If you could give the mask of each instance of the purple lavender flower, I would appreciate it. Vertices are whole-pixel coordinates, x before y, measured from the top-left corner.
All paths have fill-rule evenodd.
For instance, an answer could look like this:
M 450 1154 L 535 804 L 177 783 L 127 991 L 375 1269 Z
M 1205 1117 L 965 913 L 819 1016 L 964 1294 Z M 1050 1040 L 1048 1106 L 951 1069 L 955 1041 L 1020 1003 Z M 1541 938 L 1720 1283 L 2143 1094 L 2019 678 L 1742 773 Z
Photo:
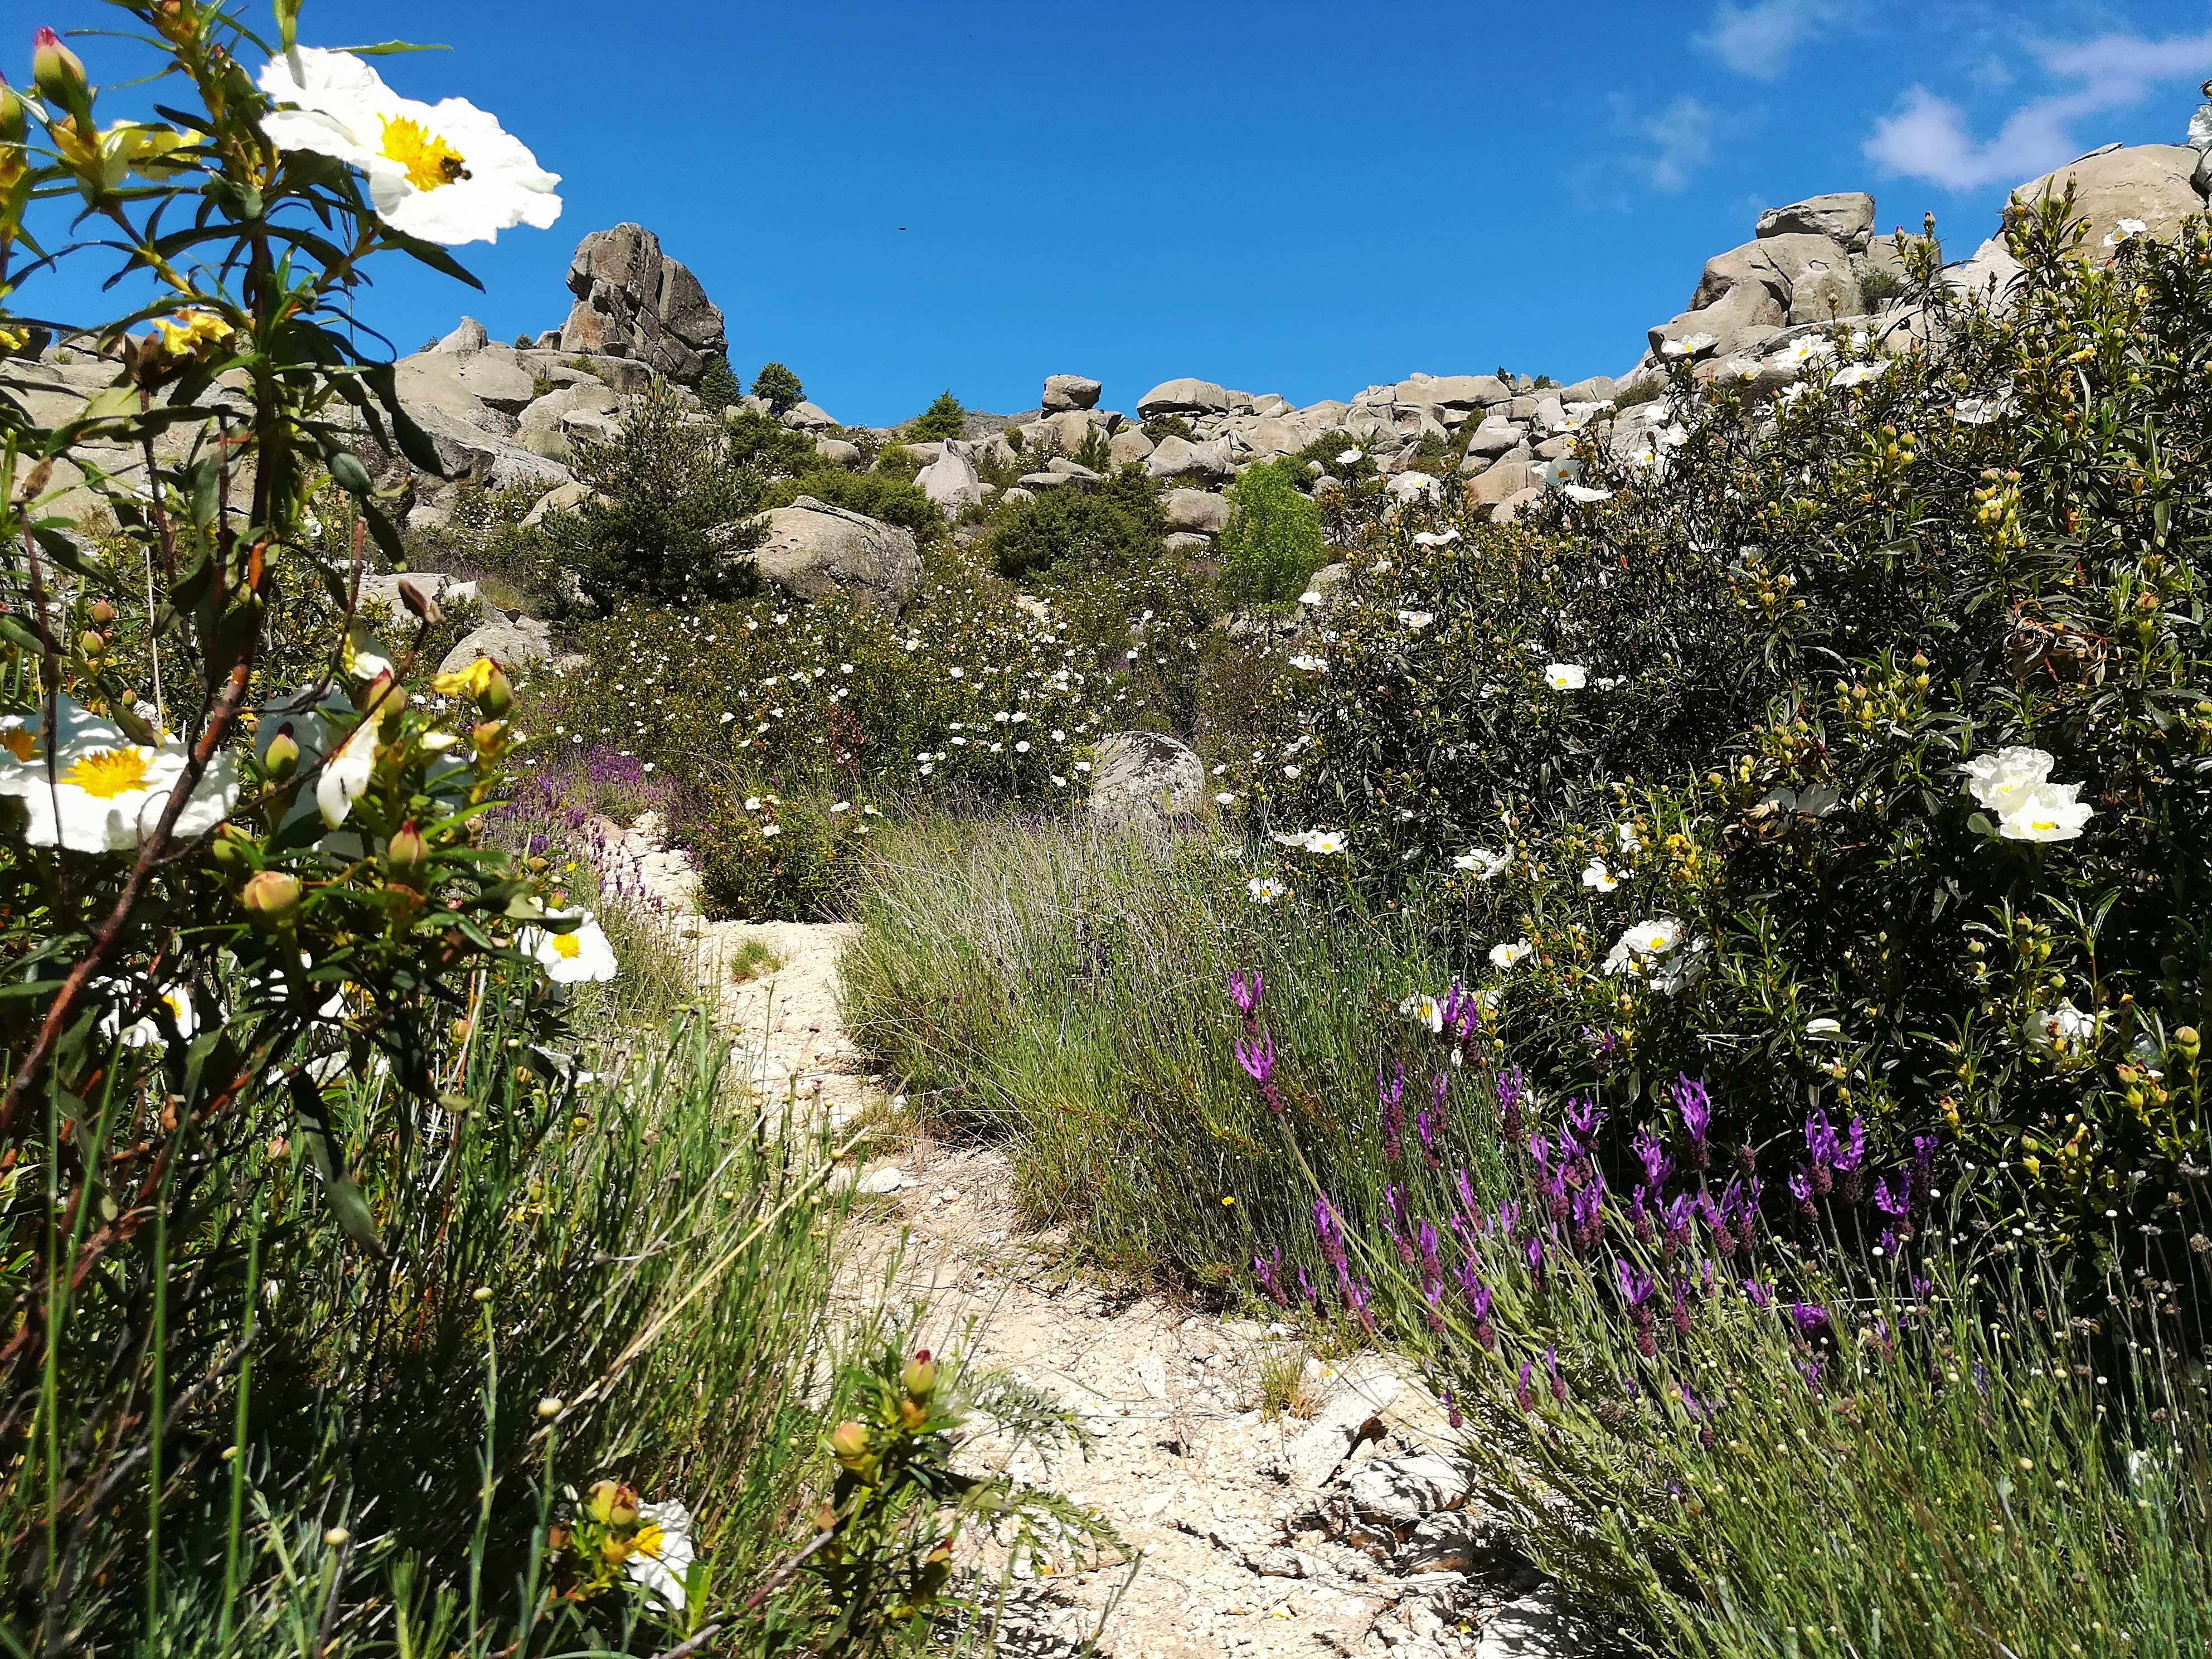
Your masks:
M 1436 1133 L 1438 1119 L 1426 1108 L 1418 1114 L 1416 1122 L 1424 1159 L 1431 1169 L 1441 1169 L 1443 1161 L 1436 1149 Z
M 1456 1430 L 1462 1426 L 1464 1419 L 1457 1407 L 1455 1392 L 1448 1387 L 1442 1390 L 1441 1398 L 1446 1408 L 1448 1427 Z
M 1534 1398 L 1531 1387 L 1531 1379 L 1533 1372 L 1533 1360 L 1524 1359 L 1518 1369 L 1516 1392 L 1516 1401 L 1524 1413 L 1533 1413 L 1535 1410 Z
M 1690 1282 L 1686 1279 L 1678 1277 L 1674 1285 L 1669 1309 L 1670 1322 L 1678 1335 L 1686 1337 L 1691 1334 L 1691 1323 L 1688 1301 L 1691 1290 Z
M 1472 1216 L 1476 1211 L 1478 1206 L 1468 1171 L 1462 1166 L 1455 1172 L 1456 1190 L 1464 1211 Z
M 1577 1249 L 1587 1250 L 1597 1243 L 1602 1232 L 1602 1188 L 1594 1182 L 1576 1192 L 1571 1201 L 1571 1218 L 1574 1242 Z
M 1402 1103 L 1405 1084 L 1405 1070 L 1402 1061 L 1397 1064 L 1395 1079 L 1387 1078 L 1378 1066 L 1376 1079 L 1386 1156 L 1390 1161 L 1396 1161 L 1401 1157 L 1404 1121 Z
M 1264 987 L 1261 970 L 1255 968 L 1248 973 L 1239 971 L 1231 975 L 1228 982 L 1229 994 L 1242 1015 L 1249 1021 L 1254 1019 L 1261 1000 Z
M 1789 1177 L 1789 1188 L 1796 1200 L 1801 1218 L 1809 1225 L 1818 1221 L 1818 1209 L 1814 1199 L 1817 1188 L 1816 1177 L 1826 1171 L 1810 1170 L 1802 1166 Z
M 1833 1182 L 1832 1173 L 1840 1147 L 1840 1140 L 1824 1109 L 1816 1109 L 1806 1121 L 1804 1131 L 1809 1160 L 1805 1170 L 1813 1194 L 1824 1195 L 1832 1189 Z
M 1791 1316 L 1800 1333 L 1809 1340 L 1833 1331 L 1828 1312 L 1823 1305 L 1805 1303 L 1802 1299 L 1792 1301 Z
M 1566 1386 L 1559 1373 L 1557 1363 L 1555 1346 L 1547 1346 L 1546 1360 L 1551 1394 L 1555 1401 L 1564 1402 L 1566 1397 Z
M 1629 1207 L 1632 1231 L 1638 1242 L 1648 1244 L 1653 1241 L 1653 1230 L 1646 1202 L 1649 1189 L 1640 1184 L 1633 1189 Z
M 1434 1226 L 1425 1219 L 1418 1224 L 1416 1235 L 1425 1283 L 1433 1285 L 1442 1283 L 1443 1273 L 1439 1252 L 1439 1237 Z
M 1425 1287 L 1423 1293 L 1425 1304 L 1424 1319 L 1432 1334 L 1441 1336 L 1445 1334 L 1446 1328 L 1440 1312 L 1439 1304 L 1443 1285 L 1439 1281 Z
M 1764 1310 L 1773 1306 L 1773 1297 L 1769 1289 L 1755 1279 L 1747 1279 L 1742 1281 L 1742 1288 L 1747 1298 L 1756 1309 Z
M 1654 1281 L 1626 1259 L 1615 1258 L 1616 1278 L 1623 1297 L 1631 1310 L 1641 1306 L 1650 1300 L 1655 1291 Z
M 1932 1291 L 1932 1279 L 1925 1276 L 1916 1276 L 1909 1279 L 1909 1286 L 1911 1295 L 1917 1300 L 1925 1300 Z
M 1529 1271 L 1533 1278 L 1540 1284 L 1542 1280 L 1545 1251 L 1541 1236 L 1532 1232 L 1525 1243 L 1523 1254 Z
M 1286 1109 L 1272 1076 L 1275 1059 L 1271 1034 L 1262 1030 L 1256 1038 L 1249 1042 L 1240 1040 L 1235 1046 L 1235 1053 L 1239 1064 L 1253 1079 L 1263 1102 L 1273 1116 L 1280 1117 Z
M 1305 1268 L 1302 1265 L 1298 1270 L 1298 1289 L 1301 1302 L 1310 1304 L 1317 1314 L 1321 1310 L 1323 1303 L 1322 1293 L 1310 1280 Z
M 1710 1151 L 1706 1141 L 1711 1119 L 1711 1109 L 1708 1092 L 1703 1082 L 1691 1079 L 1685 1074 L 1679 1077 L 1669 1091 L 1691 1140 L 1690 1161 L 1692 1167 L 1702 1171 L 1710 1166 Z
M 1924 1209 L 1935 1191 L 1934 1155 L 1938 1145 L 1937 1138 L 1930 1136 L 1915 1136 L 1912 1141 L 1916 1171 L 1915 1193 L 1917 1203 Z
M 1347 1263 L 1347 1250 L 1343 1227 L 1328 1201 L 1323 1198 L 1316 1200 L 1313 1208 L 1315 1229 L 1325 1260 L 1341 1274 Z
M 1509 1239 L 1516 1233 L 1521 1212 L 1519 1204 L 1508 1200 L 1501 1200 L 1498 1207 L 1497 1215 L 1498 1230 Z
M 1540 1177 L 1548 1177 L 1550 1171 L 1551 1144 L 1541 1133 L 1531 1133 L 1528 1139 L 1527 1148 Z
M 1279 1247 L 1276 1247 L 1267 1259 L 1255 1255 L 1253 1259 L 1253 1265 L 1262 1288 L 1271 1301 L 1279 1306 L 1287 1308 L 1290 1304 L 1282 1286 L 1279 1273 L 1281 1264 Z
M 1404 1190 L 1395 1182 L 1386 1182 L 1385 1194 L 1386 1206 L 1396 1228 L 1402 1229 L 1407 1225 Z
M 1519 1143 L 1523 1132 L 1522 1106 L 1525 1096 L 1525 1079 L 1519 1066 L 1509 1066 L 1498 1073 L 1496 1084 L 1502 1135 L 1508 1143 Z
M 1686 1195 L 1679 1195 L 1661 1212 L 1662 1250 L 1669 1259 L 1687 1242 L 1692 1219 L 1691 1206 Z
M 1738 1145 L 1735 1155 L 1735 1161 L 1739 1175 L 1747 1181 L 1755 1176 L 1757 1168 L 1757 1151 L 1748 1141 Z
M 1671 1160 L 1662 1143 L 1648 1126 L 1639 1130 L 1632 1143 L 1632 1147 L 1644 1169 L 1645 1184 L 1655 1192 L 1662 1187 L 1671 1168 Z
M 1579 1139 L 1584 1142 L 1593 1140 L 1605 1115 L 1593 1096 L 1568 1102 L 1565 1110 L 1566 1120 Z

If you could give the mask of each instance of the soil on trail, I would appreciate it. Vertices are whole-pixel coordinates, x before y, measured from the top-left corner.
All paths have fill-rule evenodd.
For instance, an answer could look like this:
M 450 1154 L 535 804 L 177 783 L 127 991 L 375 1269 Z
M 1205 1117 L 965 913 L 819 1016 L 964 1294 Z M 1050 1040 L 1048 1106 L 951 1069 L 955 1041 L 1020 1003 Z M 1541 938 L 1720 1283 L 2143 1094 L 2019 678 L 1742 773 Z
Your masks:
M 1000 1148 L 921 1140 L 854 1171 L 863 1197 L 842 1284 L 856 1303 L 889 1294 L 927 1301 L 929 1340 L 1047 1389 L 1080 1414 L 1097 1443 L 1041 1465 L 1033 1452 L 1011 1454 L 1011 1473 L 1103 1513 L 1129 1548 L 1129 1559 L 1097 1568 L 1054 1563 L 1014 1584 L 998 1644 L 1006 1653 L 1073 1656 L 1091 1640 L 1111 1659 L 1196 1659 L 1200 1656 L 1474 1654 L 1486 1621 L 1537 1577 L 1467 1533 L 1477 1516 L 1437 1516 L 1460 1525 L 1431 1556 L 1447 1571 L 1406 1571 L 1406 1529 L 1364 1524 L 1340 1495 L 1347 1468 L 1449 1447 L 1443 1411 L 1412 1373 L 1372 1357 L 1331 1369 L 1308 1360 L 1285 1328 L 1213 1317 L 1088 1280 L 1067 1269 L 1061 1240 L 1022 1231 L 1012 1199 L 1010 1160 Z M 645 823 L 619 843 L 648 891 L 664 899 L 675 933 L 697 948 L 703 983 L 720 986 L 724 1020 L 764 1097 L 816 1100 L 833 1123 L 848 1122 L 883 1097 L 840 1019 L 836 965 L 849 926 L 702 921 L 693 910 L 690 872 Z M 1262 1415 L 1262 1369 L 1304 1364 L 1304 1404 L 1326 1421 Z M 737 982 L 728 966 L 757 956 L 763 946 L 779 965 Z M 1008 1451 L 979 1437 L 963 1455 L 1005 1468 Z M 1480 1653 L 1539 1653 L 1547 1647 L 1498 1644 L 1501 1620 Z

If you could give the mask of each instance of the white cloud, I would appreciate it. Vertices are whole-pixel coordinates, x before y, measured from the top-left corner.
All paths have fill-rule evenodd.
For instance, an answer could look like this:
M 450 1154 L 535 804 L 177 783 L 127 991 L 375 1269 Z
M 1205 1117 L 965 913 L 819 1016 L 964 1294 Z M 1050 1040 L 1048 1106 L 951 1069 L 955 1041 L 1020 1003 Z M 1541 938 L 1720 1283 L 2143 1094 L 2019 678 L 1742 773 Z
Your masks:
M 1770 80 L 1782 75 L 1796 47 L 1824 28 L 1839 9 L 1834 0 L 1758 0 L 1757 3 L 1743 4 L 1735 0 L 1721 0 L 1708 32 L 1695 38 L 1698 43 L 1741 74 Z
M 1638 158 L 1638 164 L 1654 189 L 1670 194 L 1685 190 L 1692 174 L 1711 158 L 1716 119 L 1713 111 L 1695 98 L 1686 96 L 1676 99 L 1665 111 L 1639 125 L 1639 135 L 1650 142 L 1651 149 Z
M 2080 42 L 2031 42 L 2028 48 L 2049 78 L 2077 83 L 2073 89 L 2033 100 L 2015 110 L 1988 141 L 1974 139 L 1961 107 L 1920 86 L 1912 87 L 1897 112 L 1881 119 L 1863 147 L 1868 157 L 1889 172 L 1959 191 L 2022 181 L 2066 163 L 2084 151 L 2074 125 L 2087 117 L 2133 106 L 2166 82 L 2200 76 L 2212 64 L 2212 31 L 2203 34 L 2155 40 L 2136 35 L 2108 34 Z

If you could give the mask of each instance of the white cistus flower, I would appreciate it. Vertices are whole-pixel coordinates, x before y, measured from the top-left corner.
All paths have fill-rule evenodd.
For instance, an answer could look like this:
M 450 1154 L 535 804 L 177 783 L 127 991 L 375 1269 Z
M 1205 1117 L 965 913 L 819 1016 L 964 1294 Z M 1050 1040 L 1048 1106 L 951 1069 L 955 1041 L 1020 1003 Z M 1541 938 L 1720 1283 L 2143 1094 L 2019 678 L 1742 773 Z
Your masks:
M 623 1565 L 626 1576 L 670 1611 L 682 1613 L 687 1605 L 686 1577 L 696 1557 L 690 1534 L 692 1518 L 687 1508 L 678 1502 L 639 1504 L 640 1526 Z
M 537 959 L 551 981 L 557 984 L 605 981 L 615 978 L 620 969 L 611 945 L 599 921 L 587 911 L 548 912 L 550 921 L 581 917 L 577 928 L 559 933 L 536 927 L 521 929 L 517 938 L 517 947 Z
M 1433 1035 L 1442 1034 L 1443 1012 L 1442 1001 L 1433 994 L 1423 993 L 1407 996 L 1399 1006 L 1399 1011 L 1418 1024 L 1424 1026 Z
M 1618 888 L 1624 877 L 1610 871 L 1601 860 L 1593 858 L 1581 873 L 1581 884 L 1601 892 L 1611 892 Z
M 495 239 L 497 232 L 522 224 L 547 229 L 560 217 L 559 177 L 540 168 L 528 148 L 502 130 L 495 118 L 463 100 L 446 99 L 434 106 L 392 93 L 366 60 L 347 52 L 301 46 L 270 60 L 258 84 L 280 106 L 262 117 L 262 131 L 279 149 L 328 155 L 364 173 L 372 204 L 383 221 L 404 234 L 447 246 Z
M 1588 682 L 1588 671 L 1583 665 L 1554 662 L 1547 665 L 1543 672 L 1547 687 L 1556 691 L 1571 691 L 1583 689 Z
M 1453 859 L 1455 869 L 1474 873 L 1479 881 L 1488 882 L 1506 867 L 1510 860 L 1505 854 L 1476 847 Z
M 2000 815 L 1998 831 L 2002 839 L 2041 842 L 2068 841 L 2079 837 L 2094 809 L 2078 800 L 2079 784 L 2038 784 Z
M 2027 746 L 2010 746 L 1976 757 L 1964 765 L 1969 793 L 1980 805 L 2003 812 L 2047 781 L 2056 760 L 2049 752 Z
M 131 850 L 155 830 L 187 764 L 190 752 L 182 743 L 164 737 L 149 744 L 134 744 L 120 727 L 63 696 L 56 699 L 56 729 L 50 757 L 40 709 L 0 722 L 0 793 L 23 799 L 28 815 L 24 836 L 29 845 L 90 853 Z M 173 829 L 175 839 L 190 841 L 205 834 L 228 816 L 240 792 L 234 757 L 224 751 L 211 757 Z
M 1495 945 L 1488 953 L 1488 959 L 1493 966 L 1502 969 L 1510 969 L 1534 951 L 1532 943 L 1524 939 Z
M 1248 894 L 1254 902 L 1262 905 L 1267 905 L 1289 896 L 1290 890 L 1286 884 L 1275 878 L 1261 876 L 1250 878 L 1246 884 Z
M 2029 1048 L 2045 1055 L 2054 1051 L 2060 1041 L 2077 1048 L 2094 1041 L 2098 1023 L 2095 1016 L 2084 1012 L 2067 999 L 2048 1009 L 2032 1012 L 2023 1022 L 2022 1035 Z
M 1806 1037 L 1816 1040 L 1832 1040 L 1841 1037 L 1843 1030 L 1840 1022 L 1832 1018 L 1820 1017 L 1808 1020 L 1805 1028 Z

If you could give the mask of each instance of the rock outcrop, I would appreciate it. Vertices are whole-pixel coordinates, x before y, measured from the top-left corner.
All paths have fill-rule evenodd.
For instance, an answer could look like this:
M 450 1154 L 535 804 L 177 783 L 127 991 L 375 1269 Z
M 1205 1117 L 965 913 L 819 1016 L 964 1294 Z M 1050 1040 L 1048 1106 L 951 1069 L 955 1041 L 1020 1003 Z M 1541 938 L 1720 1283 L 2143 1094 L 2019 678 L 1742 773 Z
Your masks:
M 794 598 L 811 601 L 842 592 L 870 609 L 893 615 L 912 598 L 921 580 L 921 567 L 915 538 L 904 529 L 801 495 L 791 506 L 768 512 L 769 538 L 753 555 L 760 575 Z
M 654 233 L 632 222 L 586 236 L 573 258 L 567 282 L 577 301 L 561 331 L 560 349 L 634 360 L 681 385 L 696 386 L 711 362 L 726 356 L 727 343 L 723 316 L 685 265 L 663 253 Z
M 1104 823 L 1158 822 L 1197 811 L 1203 798 L 1206 779 L 1205 767 L 1194 750 L 1172 738 L 1150 732 L 1110 733 L 1097 744 L 1088 808 L 1094 818 Z

